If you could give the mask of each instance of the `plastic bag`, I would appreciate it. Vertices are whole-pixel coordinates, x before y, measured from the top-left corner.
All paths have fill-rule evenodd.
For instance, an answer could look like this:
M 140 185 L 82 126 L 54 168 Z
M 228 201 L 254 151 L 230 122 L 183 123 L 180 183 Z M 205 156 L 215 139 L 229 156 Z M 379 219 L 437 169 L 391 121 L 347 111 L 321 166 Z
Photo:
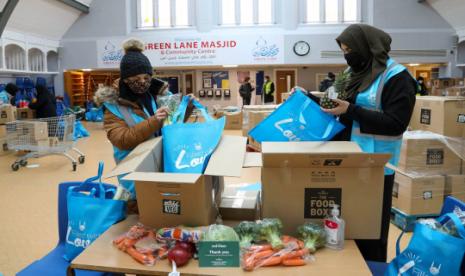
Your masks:
M 162 228 L 157 231 L 156 236 L 157 241 L 162 242 L 176 241 L 191 242 L 195 243 L 199 242 L 202 238 L 204 234 L 204 227 L 193 228 L 185 227 L 174 227 L 172 228 Z
M 284 248 L 276 250 L 271 249 L 271 246 L 267 244 L 259 245 L 254 245 L 242 251 L 241 263 L 242 267 L 245 271 L 252 271 L 260 267 L 275 266 L 281 265 L 284 266 L 302 266 L 314 260 L 314 257 L 310 254 L 309 249 L 302 246 L 295 242 L 288 242 Z
M 173 94 L 171 95 L 161 96 L 157 98 L 157 104 L 159 108 L 162 107 L 168 107 L 169 111 L 168 116 L 164 121 L 164 126 L 169 125 L 173 123 L 173 116 L 177 110 L 179 105 L 181 101 L 182 95 L 180 94 Z
M 113 240 L 113 244 L 120 250 L 126 253 L 138 262 L 145 265 L 149 266 L 153 266 L 158 259 L 163 259 L 165 256 L 168 249 L 166 245 L 161 244 L 157 243 L 155 231 L 147 228 L 140 223 L 131 227 L 128 232 Z

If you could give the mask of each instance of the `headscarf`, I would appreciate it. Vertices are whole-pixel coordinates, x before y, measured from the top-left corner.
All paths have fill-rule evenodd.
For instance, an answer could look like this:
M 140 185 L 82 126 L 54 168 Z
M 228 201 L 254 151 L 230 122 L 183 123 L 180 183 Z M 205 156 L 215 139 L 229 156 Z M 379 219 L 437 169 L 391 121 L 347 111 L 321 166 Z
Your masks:
M 354 24 L 347 27 L 336 39 L 340 47 L 341 43 L 342 43 L 348 46 L 352 51 L 360 54 L 367 61 L 362 71 L 356 72 L 352 71 L 351 78 L 346 90 L 350 96 L 356 95 L 358 92 L 363 91 L 369 87 L 378 76 L 381 73 L 386 69 L 386 64 L 389 57 L 388 54 L 391 49 L 390 45 L 392 40 L 389 34 L 381 30 L 371 26 L 363 24 Z

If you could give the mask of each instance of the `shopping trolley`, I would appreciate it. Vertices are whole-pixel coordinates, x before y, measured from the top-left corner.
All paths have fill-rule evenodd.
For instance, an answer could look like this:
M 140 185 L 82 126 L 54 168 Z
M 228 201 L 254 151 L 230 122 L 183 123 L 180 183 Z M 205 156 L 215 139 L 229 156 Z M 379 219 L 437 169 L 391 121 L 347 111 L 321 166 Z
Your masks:
M 74 136 L 74 127 L 76 118 L 74 114 L 70 114 L 57 117 L 46 118 L 30 120 L 20 120 L 8 123 L 6 124 L 7 132 L 7 145 L 10 150 L 23 151 L 28 152 L 23 156 L 19 157 L 11 166 L 13 171 L 17 171 L 22 166 L 26 166 L 28 158 L 36 158 L 47 155 L 63 155 L 69 159 L 72 163 L 73 171 L 76 171 L 78 162 L 81 164 L 85 162 L 85 155 L 75 147 Z M 67 152 L 73 151 L 79 155 L 77 160 Z

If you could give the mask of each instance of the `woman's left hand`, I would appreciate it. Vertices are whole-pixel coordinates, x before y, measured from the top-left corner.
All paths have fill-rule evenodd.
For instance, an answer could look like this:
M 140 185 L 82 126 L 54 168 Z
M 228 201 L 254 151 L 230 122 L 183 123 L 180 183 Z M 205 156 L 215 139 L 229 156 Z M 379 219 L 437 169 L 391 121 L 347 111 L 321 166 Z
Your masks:
M 337 99 L 333 99 L 331 100 L 335 102 L 339 105 L 337 107 L 330 109 L 321 108 L 321 110 L 327 113 L 337 116 L 341 115 L 346 113 L 350 104 L 350 103 L 344 100 Z

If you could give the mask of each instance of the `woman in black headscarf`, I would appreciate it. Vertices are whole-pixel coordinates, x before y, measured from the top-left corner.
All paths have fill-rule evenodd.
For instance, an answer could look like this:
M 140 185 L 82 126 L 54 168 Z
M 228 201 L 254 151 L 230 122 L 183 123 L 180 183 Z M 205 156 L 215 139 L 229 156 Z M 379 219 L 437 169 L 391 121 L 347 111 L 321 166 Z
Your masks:
M 35 110 L 36 110 L 36 117 L 39 118 L 48 118 L 57 116 L 56 110 L 56 106 L 55 106 L 53 97 L 52 96 L 45 86 L 41 85 L 36 85 L 36 89 L 37 95 L 36 100 L 34 100 L 29 104 L 29 108 Z
M 377 153 L 390 153 L 392 157 L 389 161 L 392 165 L 397 165 L 403 133 L 407 128 L 414 108 L 417 86 L 415 81 L 404 66 L 396 63 L 388 54 L 390 50 L 391 38 L 387 33 L 370 25 L 354 24 L 345 29 L 336 40 L 343 52 L 351 74 L 351 79 L 346 89 L 347 100 L 335 100 L 337 107 L 330 109 L 322 109 L 326 112 L 338 116 L 340 121 L 346 126 L 345 130 L 336 136 L 335 140 L 357 142 L 364 152 Z M 380 240 L 356 240 L 357 244 L 365 259 L 386 262 L 387 245 L 394 178 L 394 173 L 391 169 L 385 168 L 383 204 Z M 315 101 L 317 99 L 310 95 Z

